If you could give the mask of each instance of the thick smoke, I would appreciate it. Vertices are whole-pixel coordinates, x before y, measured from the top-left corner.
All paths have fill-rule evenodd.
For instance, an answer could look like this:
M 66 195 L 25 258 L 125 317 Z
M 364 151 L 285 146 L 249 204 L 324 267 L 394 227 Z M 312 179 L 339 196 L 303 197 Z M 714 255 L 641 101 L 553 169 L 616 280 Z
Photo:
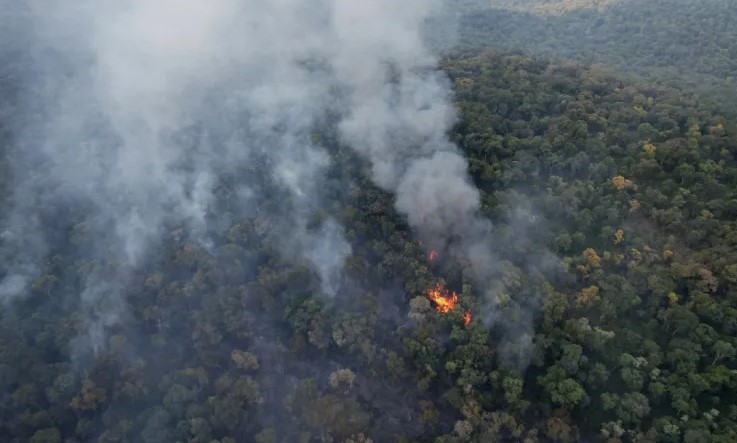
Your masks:
M 241 189 L 240 213 L 265 215 L 278 232 L 284 255 L 306 258 L 321 279 L 323 292 L 332 296 L 340 291 L 343 261 L 352 251 L 337 220 L 322 213 L 327 207 L 323 190 L 331 156 L 314 135 L 320 127 L 337 122 L 338 138 L 370 162 L 374 180 L 381 187 L 396 194 L 396 206 L 420 236 L 456 258 L 470 263 L 479 286 L 491 300 L 498 289 L 497 259 L 489 252 L 492 228 L 479 214 L 479 193 L 468 177 L 466 160 L 446 136 L 455 119 L 448 79 L 441 73 L 424 37 L 428 22 L 444 12 L 442 0 L 360 0 L 190 1 L 160 0 L 98 1 L 80 0 L 61 3 L 41 0 L 31 2 L 29 37 L 35 75 L 28 80 L 29 119 L 16 127 L 15 168 L 31 172 L 15 175 L 14 209 L 4 221 L 2 251 L 17 258 L 0 283 L 0 297 L 7 301 L 26 292 L 43 267 L 43 257 L 50 252 L 51 232 L 64 229 L 38 207 L 58 212 L 66 205 L 81 206 L 92 216 L 73 230 L 84 232 L 81 242 L 101 263 L 85 276 L 86 287 L 79 301 L 90 317 L 90 336 L 97 337 L 124 315 L 123 290 L 126 270 L 142 266 L 169 230 L 184 225 L 205 248 L 222 223 L 214 223 L 214 194 L 219 178 L 251 172 L 263 180 Z M 267 199 L 271 209 L 263 209 L 258 202 Z
M 113 264 L 118 272 L 91 272 L 79 301 L 90 317 L 90 336 L 96 337 L 122 315 L 121 291 L 109 288 L 124 283 L 121 269 L 139 267 L 162 239 L 165 230 L 183 224 L 206 246 L 210 232 L 207 224 L 217 177 L 260 166 L 272 185 L 284 191 L 274 212 L 287 219 L 276 220 L 286 252 L 308 258 L 322 279 L 324 291 L 330 296 L 336 292 L 343 260 L 351 251 L 339 225 L 329 217 L 315 228 L 307 222 L 322 205 L 319 188 L 329 160 L 326 150 L 311 140 L 312 133 L 332 103 L 327 73 L 305 65 L 325 43 L 318 32 L 328 4 L 315 9 L 293 2 L 189 2 L 136 0 L 127 2 L 34 2 L 31 7 L 34 66 L 40 75 L 28 80 L 35 95 L 27 99 L 37 116 L 16 128 L 15 168 L 31 170 L 31 174 L 16 174 L 14 211 L 4 220 L 3 253 L 15 257 L 16 266 L 8 271 L 0 284 L 0 295 L 7 301 L 28 291 L 54 241 L 42 241 L 49 231 L 63 230 L 61 220 L 44 219 L 38 208 L 58 213 L 66 205 L 87 208 L 89 214 L 81 244 L 103 263 Z M 252 198 L 243 200 L 241 212 L 259 212 Z M 243 195 L 263 194 L 264 189 L 243 189 Z
M 481 309 L 476 318 L 489 326 L 496 324 L 502 328 L 502 341 L 510 344 L 500 349 L 501 364 L 523 369 L 529 360 L 534 307 L 539 298 L 518 301 L 514 317 L 497 314 L 500 301 L 513 289 L 504 279 L 505 270 L 501 260 L 491 250 L 498 234 L 488 220 L 480 215 L 480 194 L 469 178 L 467 161 L 457 147 L 449 141 L 448 134 L 455 120 L 448 78 L 437 69 L 438 61 L 423 35 L 423 25 L 440 16 L 447 16 L 446 3 L 429 1 L 403 1 L 380 0 L 356 5 L 352 2 L 336 3 L 335 12 L 336 39 L 339 43 L 332 60 L 336 78 L 346 87 L 348 107 L 339 128 L 345 142 L 371 162 L 374 182 L 396 195 L 396 209 L 406 216 L 411 226 L 430 246 L 469 266 L 481 296 Z M 545 260 L 531 266 L 545 273 L 547 254 Z M 388 10 L 392 20 L 378 20 Z M 516 241 L 508 237 L 500 241 L 505 244 Z M 355 54 L 367 55 L 358 61 Z M 364 20 L 375 16 L 377 20 Z

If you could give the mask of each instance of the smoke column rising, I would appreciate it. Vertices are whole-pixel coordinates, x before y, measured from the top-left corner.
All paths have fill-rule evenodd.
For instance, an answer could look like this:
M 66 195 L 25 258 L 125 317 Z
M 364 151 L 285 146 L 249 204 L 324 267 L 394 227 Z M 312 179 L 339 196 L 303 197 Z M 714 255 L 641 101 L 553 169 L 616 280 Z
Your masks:
M 445 13 L 442 2 L 424 1 L 394 2 L 386 0 L 361 3 L 361 7 L 355 7 L 353 3 L 336 3 L 334 14 L 338 45 L 335 50 L 332 65 L 341 84 L 348 85 L 348 109 L 339 127 L 344 141 L 371 162 L 374 180 L 379 186 L 396 195 L 396 209 L 407 217 L 410 224 L 424 240 L 453 258 L 469 264 L 481 293 L 483 314 L 480 319 L 488 325 L 498 320 L 495 314 L 496 297 L 504 288 L 500 281 L 499 259 L 490 251 L 493 240 L 491 223 L 480 215 L 480 193 L 470 181 L 466 160 L 447 135 L 455 121 L 450 85 L 445 75 L 437 70 L 438 61 L 422 38 L 422 29 L 425 22 Z M 387 21 L 378 20 L 386 11 L 392 19 Z M 357 61 L 355 54 L 369 55 Z M 365 16 L 377 19 L 364 21 Z
M 443 11 L 441 0 L 325 0 L 224 1 L 187 0 L 72 1 L 61 3 L 38 0 L 31 3 L 31 39 L 35 55 L 34 102 L 42 111 L 15 133 L 20 147 L 15 166 L 33 168 L 32 173 L 18 176 L 14 211 L 4 220 L 3 254 L 25 252 L 0 283 L 0 296 L 7 300 L 22 294 L 42 265 L 39 261 L 48 251 L 40 233 L 50 230 L 36 208 L 44 200 L 51 206 L 74 202 L 94 213 L 84 244 L 104 260 L 135 268 L 160 241 L 166 227 L 183 223 L 206 245 L 214 184 L 222 174 L 237 174 L 243 165 L 258 164 L 289 196 L 282 209 L 285 254 L 295 251 L 312 263 L 328 296 L 337 293 L 344 258 L 352 251 L 338 222 L 328 217 L 317 230 L 309 228 L 308 218 L 326 204 L 319 191 L 330 156 L 311 136 L 328 114 L 339 115 L 338 130 L 342 140 L 370 162 L 376 185 L 396 194 L 396 206 L 423 238 L 434 241 L 458 258 L 471 261 L 481 286 L 491 286 L 495 259 L 485 246 L 490 240 L 490 224 L 478 216 L 479 194 L 468 178 L 466 161 L 446 135 L 455 120 L 449 84 L 423 38 L 425 22 Z M 97 330 L 118 321 L 124 302 L 104 300 L 122 291 L 108 291 L 110 275 L 91 273 L 82 300 Z M 251 200 L 244 198 L 242 211 L 258 211 Z M 244 194 L 262 192 L 250 188 Z

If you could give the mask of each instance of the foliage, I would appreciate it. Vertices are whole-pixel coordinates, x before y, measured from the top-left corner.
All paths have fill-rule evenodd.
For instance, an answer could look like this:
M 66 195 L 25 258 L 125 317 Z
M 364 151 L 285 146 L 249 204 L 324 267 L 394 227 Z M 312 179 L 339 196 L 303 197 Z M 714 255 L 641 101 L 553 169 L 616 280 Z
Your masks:
M 652 81 L 672 84 L 699 93 L 711 102 L 718 103 L 722 112 L 733 114 L 737 95 L 735 87 L 737 67 L 737 27 L 733 26 L 735 15 L 733 4 L 725 0 L 646 0 L 503 0 L 488 2 L 477 0 L 460 0 L 466 7 L 473 6 L 464 16 L 459 27 L 462 43 L 472 47 L 486 47 L 490 45 L 510 49 L 523 49 L 529 53 L 596 63 L 624 74 L 633 75 Z
M 591 67 L 509 53 L 491 52 L 449 58 L 442 63 L 455 86 L 460 119 L 451 136 L 469 159 L 469 169 L 481 193 L 483 214 L 493 222 L 498 242 L 487 246 L 504 259 L 497 264 L 505 290 L 490 301 L 469 275 L 472 264 L 441 257 L 431 263 L 401 216 L 393 212 L 392 197 L 369 183 L 366 164 L 337 143 L 330 143 L 332 177 L 351 176 L 352 186 L 335 188 L 332 215 L 340 220 L 353 247 L 345 269 L 347 283 L 333 299 L 322 295 L 316 273 L 277 244 L 284 229 L 271 218 L 267 200 L 258 214 L 243 215 L 236 212 L 237 180 L 222 178 L 216 204 L 229 215 L 209 246 L 196 242 L 180 226 L 172 226 L 157 255 L 139 270 L 122 269 L 118 263 L 97 263 L 94 253 L 75 243 L 86 209 L 73 207 L 71 219 L 59 218 L 60 239 L 31 292 L 0 313 L 0 433 L 7 442 L 106 441 L 270 442 L 473 441 L 734 441 L 737 437 L 737 342 L 737 125 L 677 90 L 623 81 Z M 90 318 L 81 306 L 65 302 L 83 289 L 85 271 L 92 266 L 128 277 L 124 324 L 104 329 L 99 352 L 91 356 L 70 345 L 88 329 Z M 460 295 L 457 308 L 444 315 L 436 311 L 422 293 L 441 279 Z M 530 321 L 532 334 L 505 334 L 498 324 Z M 470 308 L 473 322 L 464 328 L 461 315 Z

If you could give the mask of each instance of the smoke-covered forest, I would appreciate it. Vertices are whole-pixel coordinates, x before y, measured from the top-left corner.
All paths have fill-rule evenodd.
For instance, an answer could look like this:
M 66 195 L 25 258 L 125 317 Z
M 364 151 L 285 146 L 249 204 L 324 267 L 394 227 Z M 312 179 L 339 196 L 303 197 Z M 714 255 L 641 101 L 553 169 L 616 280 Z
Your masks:
M 12 443 L 133 442 L 231 443 L 510 442 L 733 442 L 737 440 L 737 98 L 734 91 L 737 15 L 729 0 L 352 0 L 221 0 L 70 0 L 0 1 L 0 441 Z

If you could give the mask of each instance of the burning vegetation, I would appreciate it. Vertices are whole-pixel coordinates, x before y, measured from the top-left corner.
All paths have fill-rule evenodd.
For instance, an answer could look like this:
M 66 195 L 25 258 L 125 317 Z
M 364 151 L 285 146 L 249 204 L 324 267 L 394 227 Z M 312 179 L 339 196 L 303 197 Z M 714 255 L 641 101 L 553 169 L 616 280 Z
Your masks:
M 447 314 L 455 308 L 458 302 L 458 297 L 457 293 L 446 288 L 442 282 L 438 282 L 436 285 L 426 290 L 426 294 L 429 299 L 434 302 L 437 311 L 443 314 Z M 463 323 L 465 327 L 469 327 L 472 321 L 471 310 L 466 310 L 462 316 Z
M 454 292 L 447 289 L 442 282 L 438 282 L 436 285 L 426 290 L 426 294 L 436 305 L 436 309 L 440 312 L 445 314 L 454 309 L 458 301 L 458 295 Z
M 472 311 L 468 310 L 463 313 L 463 323 L 465 327 L 469 327 L 471 323 L 472 319 L 471 312 Z
M 440 281 L 433 286 L 425 291 L 426 296 L 435 304 L 437 311 L 443 314 L 447 314 L 455 308 L 458 302 L 458 294 L 455 292 L 446 288 L 444 282 Z M 466 327 L 470 326 L 472 319 L 470 310 L 466 310 L 463 314 L 462 318 L 464 326 Z M 436 250 L 432 250 L 427 255 L 428 261 L 432 262 L 440 256 Z

